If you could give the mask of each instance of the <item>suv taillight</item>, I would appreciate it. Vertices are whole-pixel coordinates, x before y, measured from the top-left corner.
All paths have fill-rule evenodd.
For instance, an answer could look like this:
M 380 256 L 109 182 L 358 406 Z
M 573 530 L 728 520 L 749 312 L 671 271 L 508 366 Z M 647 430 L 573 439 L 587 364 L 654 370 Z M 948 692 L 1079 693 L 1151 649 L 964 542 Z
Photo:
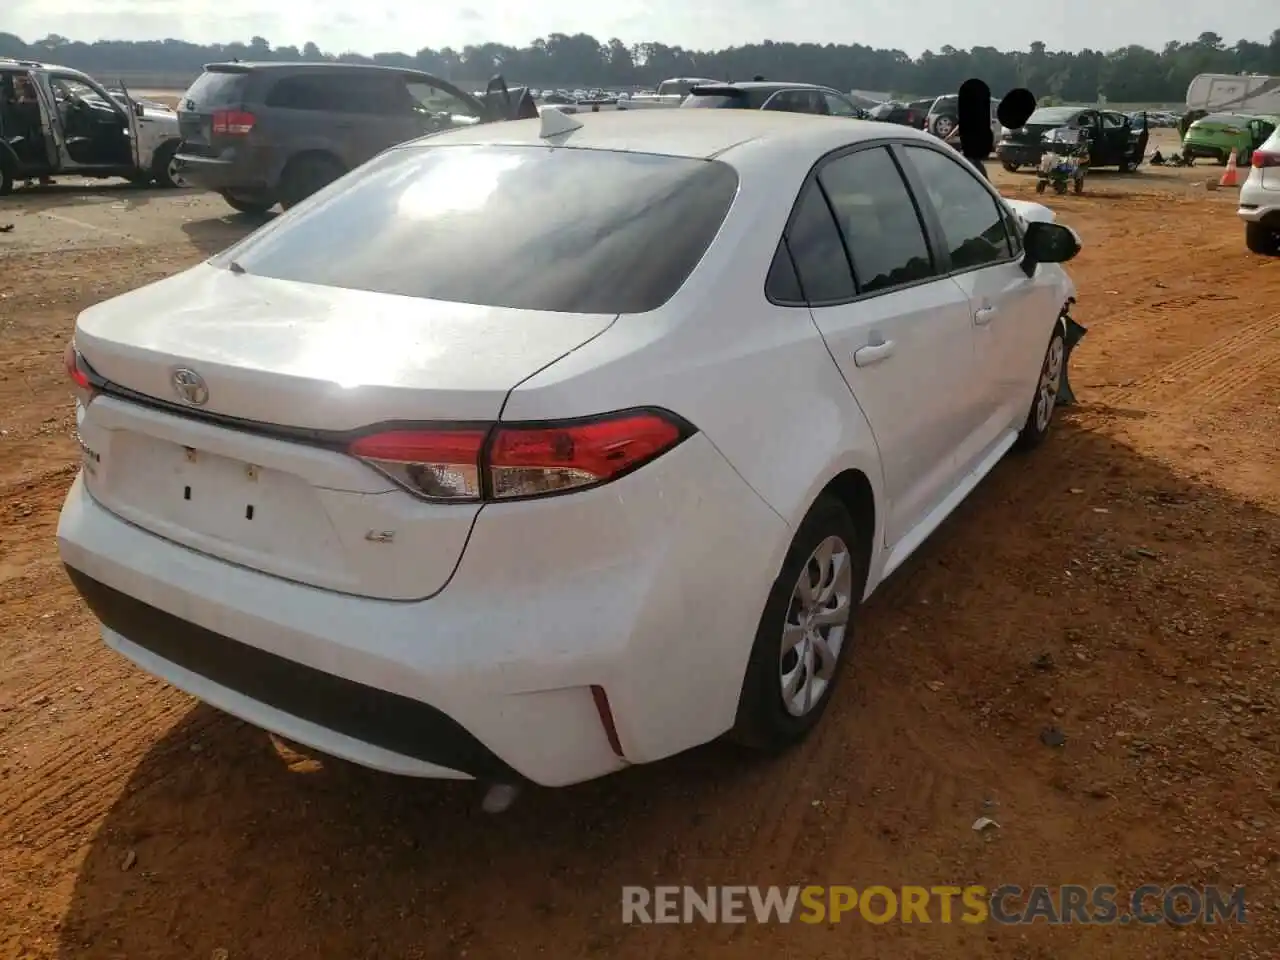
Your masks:
M 1255 150 L 1252 155 L 1251 166 L 1258 169 L 1280 167 L 1280 153 Z
M 454 502 L 504 501 L 566 493 L 601 485 L 636 469 L 678 445 L 695 431 L 688 423 L 665 411 L 640 408 L 586 419 L 555 422 L 505 423 L 386 431 L 357 438 L 346 450 L 417 497 L 431 501 Z
M 88 365 L 77 349 L 73 340 L 69 342 L 64 352 L 64 369 L 72 383 L 74 392 L 81 405 L 87 407 L 95 392 Z
M 248 135 L 252 130 L 256 122 L 255 116 L 251 113 L 235 110 L 220 110 L 214 112 L 212 120 L 212 133 L 217 134 L 235 136 L 241 136 Z

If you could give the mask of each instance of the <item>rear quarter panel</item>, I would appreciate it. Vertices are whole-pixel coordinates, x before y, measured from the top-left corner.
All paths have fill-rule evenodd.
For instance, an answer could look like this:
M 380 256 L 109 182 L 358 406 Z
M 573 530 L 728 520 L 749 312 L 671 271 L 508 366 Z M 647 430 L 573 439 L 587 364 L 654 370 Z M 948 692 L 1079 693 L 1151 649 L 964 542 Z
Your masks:
M 622 316 L 606 333 L 519 385 L 509 396 L 503 419 L 532 419 L 583 415 L 634 406 L 661 405 L 688 419 L 710 439 L 746 482 L 794 530 L 825 485 L 841 471 L 852 468 L 865 472 L 879 500 L 882 484 L 878 453 L 870 429 L 806 308 L 774 306 L 764 296 L 765 276 L 811 158 L 797 154 L 793 163 L 765 161 L 749 143 L 732 151 L 743 185 L 716 242 L 683 287 L 666 306 L 650 314 Z M 769 566 L 774 574 L 789 543 L 771 544 Z M 875 530 L 874 543 L 882 543 L 882 529 Z

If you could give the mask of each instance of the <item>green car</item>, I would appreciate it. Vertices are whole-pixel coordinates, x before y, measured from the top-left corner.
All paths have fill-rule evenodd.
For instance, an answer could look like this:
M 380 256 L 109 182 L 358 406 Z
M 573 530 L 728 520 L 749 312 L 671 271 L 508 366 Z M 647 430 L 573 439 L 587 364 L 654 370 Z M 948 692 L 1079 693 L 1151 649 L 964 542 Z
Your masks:
M 1233 149 L 1237 150 L 1237 164 L 1248 165 L 1253 150 L 1262 145 L 1280 123 L 1280 118 L 1272 116 L 1260 116 L 1229 114 L 1211 114 L 1192 122 L 1183 139 L 1183 158 L 1190 162 L 1198 158 L 1212 158 L 1225 166 Z

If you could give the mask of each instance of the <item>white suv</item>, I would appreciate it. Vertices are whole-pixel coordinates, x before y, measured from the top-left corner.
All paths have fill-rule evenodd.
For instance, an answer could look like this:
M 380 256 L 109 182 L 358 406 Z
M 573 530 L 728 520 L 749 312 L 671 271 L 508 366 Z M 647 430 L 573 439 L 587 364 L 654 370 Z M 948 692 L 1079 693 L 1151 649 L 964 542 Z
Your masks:
M 1277 129 L 1261 147 L 1253 151 L 1249 176 L 1240 190 L 1238 216 L 1246 222 L 1246 243 L 1251 252 L 1269 256 L 1280 256 L 1280 129 Z

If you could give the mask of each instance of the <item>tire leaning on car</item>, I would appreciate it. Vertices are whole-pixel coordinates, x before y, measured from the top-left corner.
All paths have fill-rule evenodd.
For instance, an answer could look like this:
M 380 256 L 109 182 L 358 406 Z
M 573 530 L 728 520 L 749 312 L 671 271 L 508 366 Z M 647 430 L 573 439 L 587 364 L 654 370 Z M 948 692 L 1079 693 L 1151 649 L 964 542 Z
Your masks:
M 1027 417 L 1019 434 L 1016 445 L 1019 449 L 1028 450 L 1040 445 L 1048 434 L 1056 408 L 1067 356 L 1064 324 L 1060 319 L 1055 325 L 1051 338 L 1042 361 L 1035 392 Z
M 860 532 L 845 505 L 825 493 L 817 499 L 798 528 L 765 604 L 749 658 L 735 724 L 729 738 L 747 747 L 778 752 L 802 740 L 819 721 L 829 702 L 841 667 L 854 636 L 854 619 L 865 589 L 868 560 Z

